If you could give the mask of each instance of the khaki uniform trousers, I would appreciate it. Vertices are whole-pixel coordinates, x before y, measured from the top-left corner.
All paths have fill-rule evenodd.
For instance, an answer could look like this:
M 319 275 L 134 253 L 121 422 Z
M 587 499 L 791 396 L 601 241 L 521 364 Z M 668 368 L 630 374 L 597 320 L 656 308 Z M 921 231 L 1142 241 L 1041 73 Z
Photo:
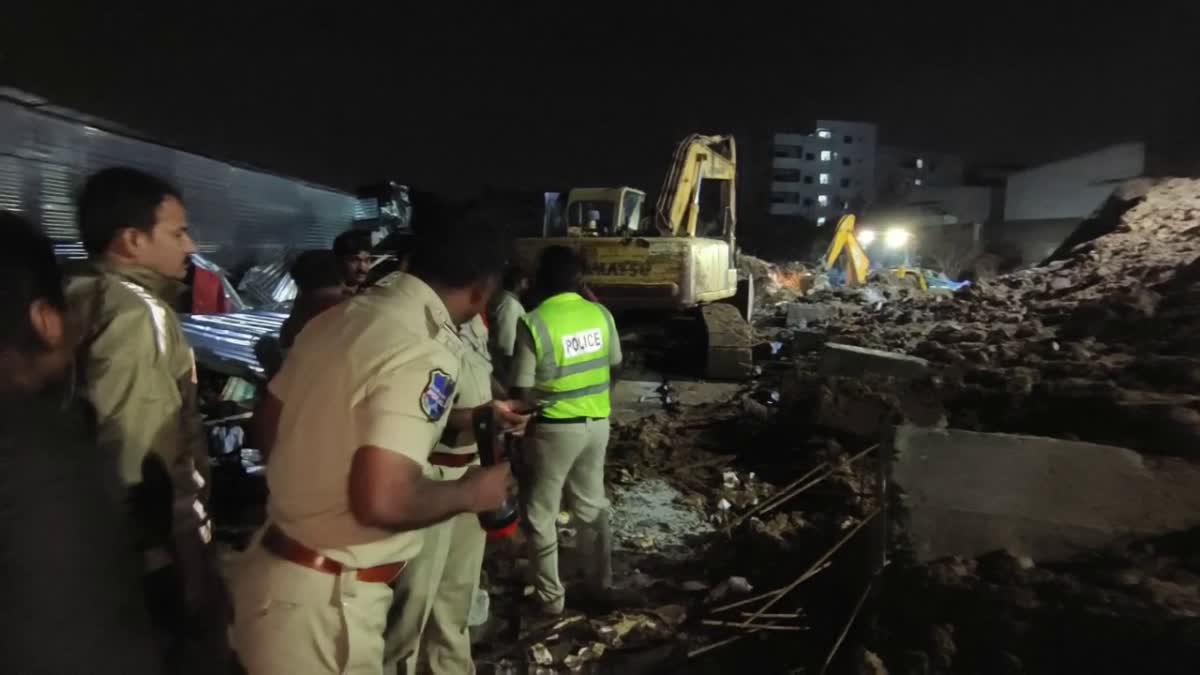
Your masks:
M 399 581 L 387 628 L 385 671 L 402 675 L 416 674 L 419 661 L 428 663 L 429 671 L 437 675 L 469 675 L 475 672 L 468 626 L 468 616 L 479 585 L 486 538 L 476 514 L 465 512 L 425 530 L 423 549 L 411 562 Z M 466 473 L 468 467 L 435 467 L 441 480 L 456 480 Z
M 255 540 L 234 576 L 235 623 L 231 632 L 233 645 L 248 675 L 285 675 L 334 673 L 352 675 L 378 675 L 382 673 L 385 622 L 394 591 L 389 584 L 359 581 L 353 571 L 335 575 L 311 569 L 282 559 L 266 551 Z
M 537 597 L 543 604 L 561 606 L 565 595 L 558 568 L 557 520 L 565 493 L 569 512 L 583 527 L 593 523 L 610 508 L 604 485 L 604 465 L 610 430 L 609 420 L 603 419 L 557 424 L 537 421 L 526 444 L 524 458 L 526 475 L 522 487 L 523 524 L 528 535 L 529 554 Z

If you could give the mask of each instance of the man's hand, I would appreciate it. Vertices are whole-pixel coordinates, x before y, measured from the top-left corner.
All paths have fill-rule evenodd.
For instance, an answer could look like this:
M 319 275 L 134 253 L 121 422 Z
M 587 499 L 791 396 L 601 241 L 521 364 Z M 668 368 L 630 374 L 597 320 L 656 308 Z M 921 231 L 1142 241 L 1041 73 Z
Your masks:
M 535 408 L 526 402 L 514 399 L 512 400 L 496 400 L 492 402 L 493 413 L 499 430 L 519 434 L 523 432 Z
M 501 506 L 507 498 L 514 482 L 509 462 L 505 461 L 488 467 L 474 467 L 465 474 L 460 480 L 470 495 L 472 512 L 480 513 L 497 509 Z

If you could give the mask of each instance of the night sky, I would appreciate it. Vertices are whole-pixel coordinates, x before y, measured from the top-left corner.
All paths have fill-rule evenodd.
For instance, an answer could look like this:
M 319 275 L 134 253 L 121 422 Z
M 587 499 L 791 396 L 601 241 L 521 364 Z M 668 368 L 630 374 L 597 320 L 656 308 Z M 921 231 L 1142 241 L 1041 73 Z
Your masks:
M 1121 12 L 1098 9 L 1094 3 L 956 3 L 954 13 L 918 11 L 914 2 L 885 12 L 855 2 L 856 12 L 823 15 L 804 2 L 784 11 L 753 2 L 720 3 L 707 13 L 696 3 L 597 4 L 586 12 L 561 5 L 521 3 L 526 9 L 444 10 L 396 8 L 400 3 L 329 3 L 335 13 L 303 13 L 281 3 L 275 11 L 253 8 L 261 3 L 204 3 L 184 16 L 161 2 L 155 11 L 116 11 L 95 2 L 79 9 L 40 1 L 6 13 L 0 29 L 0 76 L 7 83 L 88 113 L 114 120 L 193 150 L 347 188 L 386 177 L 449 194 L 471 194 L 483 186 L 526 189 L 589 184 L 630 184 L 656 191 L 674 143 L 687 132 L 735 133 L 742 145 L 743 198 L 756 199 L 750 180 L 766 171 L 770 130 L 806 128 L 815 117 L 875 121 L 883 142 L 958 152 L 976 162 L 1032 163 L 1128 139 L 1145 138 L 1176 153 L 1200 151 L 1200 21 L 1195 2 L 1127 4 Z

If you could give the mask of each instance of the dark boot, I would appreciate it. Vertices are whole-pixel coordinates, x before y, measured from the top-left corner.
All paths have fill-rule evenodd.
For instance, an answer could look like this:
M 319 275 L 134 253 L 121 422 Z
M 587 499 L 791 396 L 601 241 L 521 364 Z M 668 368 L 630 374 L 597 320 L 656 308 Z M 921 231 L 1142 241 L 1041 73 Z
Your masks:
M 614 541 L 608 511 L 604 511 L 597 520 L 591 523 L 580 523 L 578 529 L 577 547 L 584 576 L 585 599 L 588 604 L 604 611 L 641 607 L 646 604 L 646 599 L 641 593 L 628 589 L 618 589 L 613 587 L 612 575 L 612 553 Z

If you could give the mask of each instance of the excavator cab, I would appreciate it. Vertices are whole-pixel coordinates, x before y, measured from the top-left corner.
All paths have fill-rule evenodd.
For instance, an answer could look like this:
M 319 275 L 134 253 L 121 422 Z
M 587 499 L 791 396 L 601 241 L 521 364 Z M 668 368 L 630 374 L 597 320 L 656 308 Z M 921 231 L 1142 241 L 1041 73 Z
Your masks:
M 639 233 L 641 228 L 642 210 L 646 196 L 644 192 L 630 187 L 611 188 L 577 188 L 570 191 L 562 218 L 545 218 L 547 224 L 555 223 L 562 231 L 548 231 L 545 236 L 630 236 Z
M 752 279 L 739 279 L 736 255 L 736 149 L 733 137 L 691 134 L 678 144 L 652 212 L 646 205 L 646 192 L 629 187 L 574 188 L 563 198 L 562 193 L 546 193 L 542 237 L 517 239 L 515 254 L 520 264 L 533 271 L 542 250 L 549 246 L 566 246 L 577 251 L 583 263 L 585 282 L 602 302 L 614 310 L 652 310 L 658 317 L 667 312 L 693 328 L 700 318 L 701 331 L 689 333 L 684 343 L 704 348 L 705 373 L 712 377 L 742 377 L 751 368 L 749 323 L 754 305 Z

